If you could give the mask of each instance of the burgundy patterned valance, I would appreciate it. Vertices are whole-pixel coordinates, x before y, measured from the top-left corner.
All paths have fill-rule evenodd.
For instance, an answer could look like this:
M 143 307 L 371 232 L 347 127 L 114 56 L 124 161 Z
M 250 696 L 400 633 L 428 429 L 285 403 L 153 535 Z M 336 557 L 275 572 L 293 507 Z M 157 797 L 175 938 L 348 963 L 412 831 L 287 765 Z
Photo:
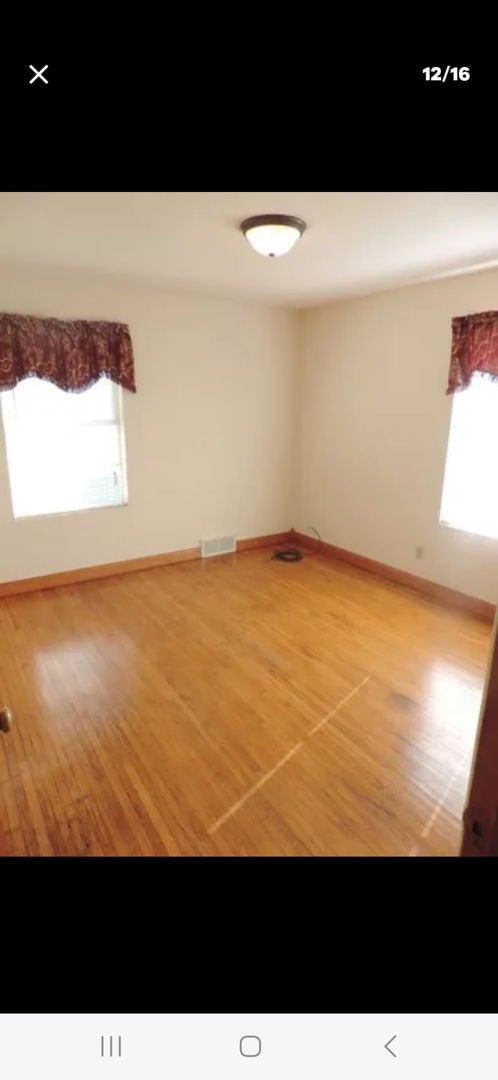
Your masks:
M 74 321 L 6 314 L 0 314 L 0 390 L 12 389 L 23 379 L 34 376 L 52 382 L 64 391 L 79 392 L 87 389 L 103 376 L 131 391 L 136 392 L 132 344 L 129 329 L 126 325 L 112 322 Z
M 490 311 L 470 315 L 452 318 L 452 342 L 451 359 L 447 395 L 468 387 L 475 372 L 485 373 L 498 378 L 498 311 Z

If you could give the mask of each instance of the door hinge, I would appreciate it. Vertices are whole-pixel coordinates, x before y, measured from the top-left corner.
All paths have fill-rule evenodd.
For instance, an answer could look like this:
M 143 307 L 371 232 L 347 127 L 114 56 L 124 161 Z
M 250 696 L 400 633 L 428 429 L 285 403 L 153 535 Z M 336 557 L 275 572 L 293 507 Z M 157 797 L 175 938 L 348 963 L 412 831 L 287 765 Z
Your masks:
M 464 815 L 464 825 L 474 846 L 483 849 L 485 836 L 485 829 L 481 821 L 477 820 L 471 813 L 467 812 Z
M 494 855 L 498 854 L 498 809 L 492 823 L 483 821 L 483 816 L 474 808 L 470 807 L 464 812 L 463 819 L 465 829 L 472 845 L 488 855 Z

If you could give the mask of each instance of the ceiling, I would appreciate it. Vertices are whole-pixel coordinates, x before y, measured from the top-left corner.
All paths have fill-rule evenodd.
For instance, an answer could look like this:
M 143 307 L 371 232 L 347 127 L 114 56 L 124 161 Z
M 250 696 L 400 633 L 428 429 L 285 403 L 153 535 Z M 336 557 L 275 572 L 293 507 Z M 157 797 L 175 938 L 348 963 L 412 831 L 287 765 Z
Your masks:
M 76 270 L 148 279 L 177 291 L 192 291 L 249 298 L 289 306 L 306 306 L 359 295 L 445 275 L 498 265 L 498 192 L 10 192 L 0 194 L 0 266 L 34 266 L 67 271 Z M 239 222 L 247 216 L 272 212 L 301 216 L 308 224 L 307 231 L 290 254 L 272 261 L 254 252 L 238 230 Z

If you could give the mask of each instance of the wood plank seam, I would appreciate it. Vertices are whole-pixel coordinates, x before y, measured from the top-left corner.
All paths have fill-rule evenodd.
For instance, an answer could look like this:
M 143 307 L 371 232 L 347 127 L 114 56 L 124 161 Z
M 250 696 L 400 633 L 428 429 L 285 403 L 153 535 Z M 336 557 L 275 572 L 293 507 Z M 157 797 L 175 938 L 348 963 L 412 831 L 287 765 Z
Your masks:
M 465 762 L 462 760 L 447 784 L 442 795 L 436 804 L 420 835 L 423 840 L 427 839 L 431 831 L 445 804 L 447 798 L 459 775 L 464 767 Z M 410 851 L 408 856 L 415 856 L 418 852 L 418 848 L 415 844 Z
M 298 741 L 277 763 L 238 800 L 208 829 L 208 835 L 213 836 L 224 823 L 228 820 L 258 791 L 281 769 L 283 765 L 295 755 L 302 747 L 309 740 L 369 681 L 370 676 L 366 676 L 345 698 L 319 721 L 303 739 Z

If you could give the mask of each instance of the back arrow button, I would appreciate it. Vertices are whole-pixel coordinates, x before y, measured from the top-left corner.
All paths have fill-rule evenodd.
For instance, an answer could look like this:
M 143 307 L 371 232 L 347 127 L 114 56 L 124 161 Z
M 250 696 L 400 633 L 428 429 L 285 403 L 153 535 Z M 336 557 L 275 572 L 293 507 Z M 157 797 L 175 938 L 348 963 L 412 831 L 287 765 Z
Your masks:
M 390 1045 L 397 1037 L 398 1036 L 394 1035 L 384 1045 L 384 1047 L 392 1056 L 396 1058 L 397 1056 L 391 1048 L 390 1050 Z

